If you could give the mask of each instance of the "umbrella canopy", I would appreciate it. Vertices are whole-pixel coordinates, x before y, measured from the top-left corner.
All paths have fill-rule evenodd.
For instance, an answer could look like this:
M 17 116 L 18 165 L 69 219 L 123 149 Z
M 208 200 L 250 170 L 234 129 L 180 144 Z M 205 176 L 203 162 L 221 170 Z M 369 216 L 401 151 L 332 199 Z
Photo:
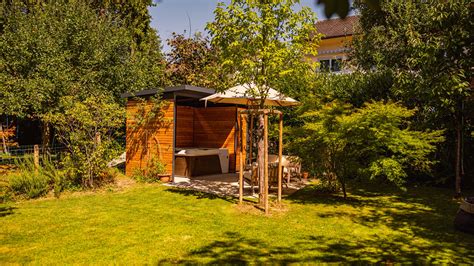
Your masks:
M 244 105 L 254 105 L 260 102 L 261 97 L 256 97 L 250 94 L 251 88 L 255 88 L 255 85 L 239 85 L 228 89 L 224 92 L 216 93 L 212 95 L 200 99 L 207 102 L 222 103 Z M 286 96 L 271 88 L 268 91 L 268 96 L 265 100 L 264 106 L 294 106 L 299 104 L 299 102 L 292 98 Z

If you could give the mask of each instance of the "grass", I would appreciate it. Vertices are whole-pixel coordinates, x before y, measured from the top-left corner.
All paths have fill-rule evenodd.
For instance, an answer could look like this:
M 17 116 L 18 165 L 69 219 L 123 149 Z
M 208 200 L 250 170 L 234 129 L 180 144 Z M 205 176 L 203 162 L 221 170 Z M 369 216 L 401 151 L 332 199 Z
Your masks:
M 224 263 L 261 262 L 277 263 L 306 262 L 331 262 L 335 261 L 373 263 L 407 262 L 424 263 L 474 263 L 474 236 L 455 231 L 452 224 L 458 205 L 450 199 L 451 191 L 433 188 L 418 188 L 403 192 L 387 189 L 382 192 L 366 189 L 351 189 L 348 201 L 336 196 L 320 194 L 312 188 L 308 188 L 285 199 L 283 211 L 273 210 L 272 215 L 268 217 L 249 205 L 238 207 L 233 200 L 190 191 L 156 185 L 138 185 L 124 191 L 105 191 L 101 193 L 64 197 L 60 199 L 44 199 L 21 202 L 0 208 L 0 263 L 74 264 L 139 262 L 144 263 Z

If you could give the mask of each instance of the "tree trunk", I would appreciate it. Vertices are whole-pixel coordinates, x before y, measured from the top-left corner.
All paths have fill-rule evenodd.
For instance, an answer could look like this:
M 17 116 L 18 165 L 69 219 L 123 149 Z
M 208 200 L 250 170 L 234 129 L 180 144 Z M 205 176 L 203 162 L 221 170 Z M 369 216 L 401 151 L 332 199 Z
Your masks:
M 44 123 L 43 121 L 42 126 L 42 149 L 43 154 L 45 153 L 49 153 L 50 144 L 51 136 L 51 125 L 48 123 Z
M 258 122 L 259 120 L 257 133 L 258 141 L 258 158 L 257 156 L 259 179 L 259 203 L 262 204 L 264 203 L 264 189 L 265 185 L 264 178 L 264 152 L 265 154 L 264 147 L 263 129 L 264 125 L 264 115 L 259 113 L 258 118 Z
M 461 154 L 462 142 L 461 144 L 462 134 L 462 127 L 460 122 L 459 120 L 459 116 L 455 118 L 456 127 L 455 125 L 456 135 L 455 148 L 456 152 L 455 161 L 455 197 L 459 198 L 460 196 L 461 198 L 461 184 L 462 180 L 461 169 L 461 160 L 462 162 Z

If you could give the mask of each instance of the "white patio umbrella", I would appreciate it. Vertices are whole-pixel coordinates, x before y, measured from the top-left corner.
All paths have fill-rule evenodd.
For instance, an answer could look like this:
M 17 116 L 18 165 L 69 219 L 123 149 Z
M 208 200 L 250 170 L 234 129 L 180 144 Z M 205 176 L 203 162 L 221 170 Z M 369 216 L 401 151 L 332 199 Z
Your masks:
M 243 105 L 254 105 L 255 103 L 260 101 L 261 97 L 256 97 L 252 95 L 251 90 L 257 87 L 253 85 L 246 84 L 244 85 L 238 85 L 234 87 L 230 88 L 223 92 L 217 93 L 203 98 L 200 100 L 206 101 L 206 107 L 207 105 L 207 101 L 218 103 L 236 104 Z M 292 98 L 286 96 L 271 88 L 268 91 L 268 96 L 265 100 L 264 106 L 294 106 L 299 104 L 299 102 Z

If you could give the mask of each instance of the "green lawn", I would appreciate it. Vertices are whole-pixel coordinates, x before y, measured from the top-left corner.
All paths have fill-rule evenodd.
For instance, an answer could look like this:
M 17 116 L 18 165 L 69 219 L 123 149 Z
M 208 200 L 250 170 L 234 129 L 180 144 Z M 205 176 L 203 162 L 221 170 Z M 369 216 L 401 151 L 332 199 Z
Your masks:
M 412 189 L 405 193 L 387 190 L 383 193 L 351 188 L 348 201 L 336 196 L 323 195 L 309 188 L 285 199 L 286 210 L 275 212 L 268 218 L 250 206 L 237 207 L 231 199 L 224 199 L 189 191 L 179 190 L 159 185 L 138 185 L 120 193 L 111 191 L 94 194 L 28 201 L 10 205 L 14 208 L 10 210 L 3 206 L 0 231 L 0 264 L 33 262 L 38 264 L 139 262 L 144 263 L 179 262 L 189 263 L 258 262 L 284 263 L 299 262 L 333 261 L 356 262 L 408 262 L 474 263 L 474 236 L 458 232 L 453 229 L 452 222 L 458 205 L 450 199 L 451 190 L 427 188 Z

